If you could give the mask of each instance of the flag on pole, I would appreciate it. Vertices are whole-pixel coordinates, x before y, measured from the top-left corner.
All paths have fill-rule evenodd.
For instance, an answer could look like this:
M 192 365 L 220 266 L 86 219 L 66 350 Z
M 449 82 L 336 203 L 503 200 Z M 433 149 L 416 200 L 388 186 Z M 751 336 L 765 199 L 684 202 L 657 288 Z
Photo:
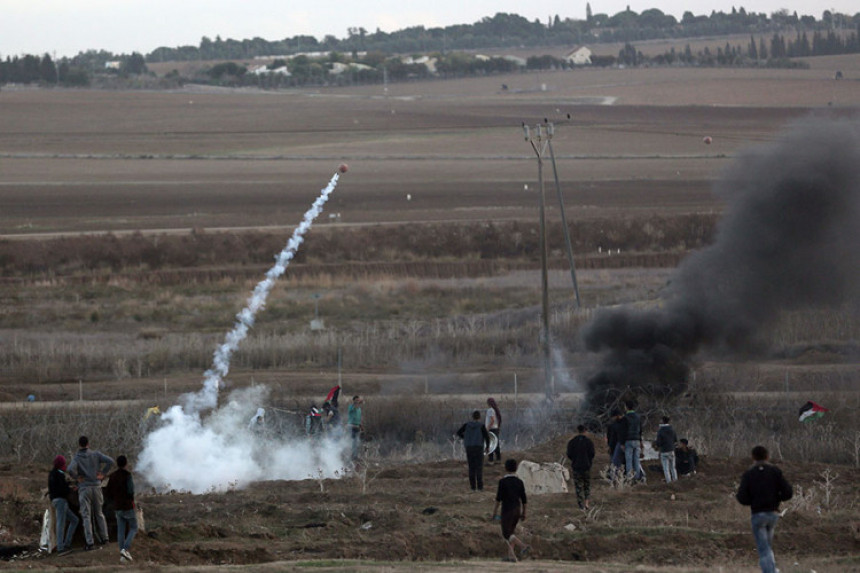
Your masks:
M 814 420 L 823 416 L 823 414 L 829 410 L 809 400 L 805 405 L 800 408 L 799 413 L 799 422 L 806 422 Z
M 338 400 L 341 389 L 341 387 L 339 384 L 330 390 L 325 400 L 331 403 L 331 406 L 336 409 L 338 408 Z

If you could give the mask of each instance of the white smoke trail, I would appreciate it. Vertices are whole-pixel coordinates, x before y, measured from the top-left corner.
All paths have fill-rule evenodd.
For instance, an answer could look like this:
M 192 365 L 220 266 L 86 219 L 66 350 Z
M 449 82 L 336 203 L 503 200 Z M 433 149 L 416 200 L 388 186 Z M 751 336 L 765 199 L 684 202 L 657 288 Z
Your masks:
M 242 487 L 256 481 L 282 479 L 290 480 L 337 476 L 342 471 L 349 444 L 343 436 L 315 441 L 300 440 L 285 441 L 279 436 L 255 432 L 248 428 L 248 420 L 268 396 L 268 388 L 259 386 L 233 391 L 222 406 L 203 419 L 200 412 L 218 407 L 218 393 L 223 379 L 228 374 L 232 355 L 253 325 L 257 312 L 263 308 L 276 279 L 284 273 L 311 226 L 336 186 L 339 176 L 335 174 L 305 215 L 262 282 L 257 284 L 244 309 L 237 316 L 237 323 L 214 353 L 213 367 L 205 372 L 203 388 L 197 392 L 181 396 L 179 405 L 172 406 L 163 416 L 158 427 L 146 435 L 137 465 L 138 472 L 148 484 L 162 491 L 173 489 L 201 493 Z
M 236 317 L 237 321 L 232 331 L 227 334 L 224 342 L 215 350 L 212 367 L 204 373 L 204 388 L 199 392 L 183 396 L 185 411 L 195 412 L 216 407 L 219 388 L 224 377 L 228 374 L 232 355 L 247 335 L 254 323 L 257 312 L 263 308 L 270 291 L 277 279 L 282 276 L 304 239 L 304 235 L 321 212 L 330 195 L 336 187 L 339 176 L 336 172 L 327 185 L 304 216 L 302 221 L 294 231 L 285 248 L 275 257 L 276 263 L 266 274 L 266 278 L 257 284 L 245 307 Z

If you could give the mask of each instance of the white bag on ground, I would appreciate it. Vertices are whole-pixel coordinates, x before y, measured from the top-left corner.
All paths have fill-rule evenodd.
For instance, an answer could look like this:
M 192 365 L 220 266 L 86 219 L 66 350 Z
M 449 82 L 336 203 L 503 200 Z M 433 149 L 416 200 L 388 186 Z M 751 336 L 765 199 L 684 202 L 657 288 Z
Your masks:
M 56 528 L 54 527 L 55 517 L 53 507 L 50 509 L 46 509 L 44 514 L 39 547 L 40 550 L 49 553 L 53 551 L 56 547 Z

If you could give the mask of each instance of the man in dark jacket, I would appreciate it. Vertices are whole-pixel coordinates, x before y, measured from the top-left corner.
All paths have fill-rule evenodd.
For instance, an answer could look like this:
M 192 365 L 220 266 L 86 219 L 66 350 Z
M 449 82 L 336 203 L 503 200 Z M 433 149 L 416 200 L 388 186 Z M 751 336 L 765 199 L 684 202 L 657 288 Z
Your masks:
M 644 449 L 643 445 L 642 436 L 641 418 L 634 410 L 635 406 L 633 402 L 626 402 L 627 411 L 625 417 L 627 424 L 627 428 L 626 437 L 624 443 L 625 463 L 627 475 L 638 481 L 645 482 L 645 476 L 641 466 L 640 455 Z
M 127 457 L 121 454 L 116 461 L 118 469 L 110 476 L 107 487 L 108 494 L 113 501 L 117 523 L 117 538 L 120 550 L 120 562 L 133 561 L 129 550 L 133 539 L 138 530 L 138 525 L 135 512 L 134 497 L 134 485 L 132 475 L 127 469 Z
M 477 410 L 472 413 L 472 420 L 464 424 L 456 433 L 464 442 L 467 458 L 470 485 L 472 490 L 483 491 L 483 457 L 485 453 L 489 452 L 490 436 L 485 426 L 480 420 L 481 414 Z
M 619 409 L 613 409 L 611 413 L 612 420 L 607 429 L 607 441 L 612 468 L 616 472 L 622 472 L 621 468 L 625 467 L 624 450 L 624 443 L 627 433 L 627 421 Z
M 56 523 L 56 538 L 57 554 L 64 555 L 71 551 L 71 542 L 80 520 L 70 509 L 67 499 L 72 489 L 76 489 L 76 485 L 71 487 L 67 480 L 66 472 L 66 460 L 64 456 L 58 454 L 53 461 L 53 469 L 49 475 L 49 496 L 52 504 L 55 509 Z M 66 529 L 66 521 L 68 521 L 68 526 Z
M 699 460 L 698 455 L 695 449 L 690 447 L 687 439 L 683 438 L 679 442 L 679 446 L 675 449 L 676 470 L 678 475 L 682 476 L 685 475 L 690 476 L 696 473 L 696 467 Z
M 677 441 L 676 433 L 669 422 L 670 420 L 668 416 L 663 416 L 661 425 L 659 426 L 654 447 L 658 451 L 666 483 L 670 483 L 678 480 L 675 464 L 675 445 Z
M 794 490 L 784 477 L 781 470 L 772 464 L 767 463 L 769 458 L 767 449 L 762 446 L 757 446 L 752 449 L 754 465 L 743 474 L 736 496 L 737 500 L 743 505 L 748 505 L 751 509 L 751 524 L 759 556 L 760 566 L 763 573 L 773 573 L 777 571 L 772 546 L 774 529 L 779 517 L 778 510 L 780 502 L 790 500 Z
M 586 427 L 580 424 L 577 428 L 578 434 L 567 443 L 567 456 L 571 462 L 573 478 L 578 505 L 580 509 L 589 510 L 590 486 L 590 472 L 595 452 L 593 443 L 585 434 Z

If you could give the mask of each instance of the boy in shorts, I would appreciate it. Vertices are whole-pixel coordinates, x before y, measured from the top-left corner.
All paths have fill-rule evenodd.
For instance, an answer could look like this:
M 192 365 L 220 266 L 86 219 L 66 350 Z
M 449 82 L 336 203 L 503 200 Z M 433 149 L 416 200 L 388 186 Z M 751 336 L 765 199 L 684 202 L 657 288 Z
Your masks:
M 521 558 L 527 555 L 531 547 L 515 536 L 515 532 L 518 522 L 526 519 L 526 511 L 527 499 L 524 484 L 515 474 L 517 467 L 517 461 L 509 458 L 505 463 L 505 470 L 508 472 L 499 482 L 493 513 L 493 520 L 500 519 L 502 534 L 507 546 L 508 555 L 502 560 L 508 562 L 517 562 L 515 547 L 519 547 Z M 497 513 L 501 503 L 501 514 Z

